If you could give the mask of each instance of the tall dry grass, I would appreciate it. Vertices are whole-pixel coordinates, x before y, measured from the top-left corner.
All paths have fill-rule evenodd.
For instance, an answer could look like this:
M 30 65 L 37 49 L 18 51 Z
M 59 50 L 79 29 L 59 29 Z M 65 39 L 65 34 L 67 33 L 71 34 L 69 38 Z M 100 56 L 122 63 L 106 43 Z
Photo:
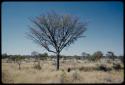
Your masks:
M 86 60 L 85 61 L 79 60 L 75 60 L 75 63 L 74 60 L 65 60 L 67 61 L 61 60 L 60 63 L 60 70 L 58 71 L 56 71 L 56 68 L 54 64 L 53 66 L 53 61 L 49 60 L 45 61 L 42 61 L 40 62 L 41 68 L 42 69 L 38 70 L 33 67 L 34 63 L 35 62 L 27 62 L 29 63 L 23 62 L 21 65 L 21 70 L 18 69 L 18 65 L 15 63 L 8 63 L 2 62 L 2 82 L 5 83 L 122 83 L 124 79 L 124 71 L 123 69 L 119 70 L 118 71 L 113 69 L 110 71 L 105 72 L 105 71 L 98 70 L 96 69 L 99 65 L 104 64 L 108 67 L 112 68 L 113 64 L 112 63 L 98 62 L 90 62 Z M 66 70 L 69 68 L 71 68 L 71 71 L 69 72 Z M 125 65 L 121 64 L 122 67 L 125 67 L 123 66 Z M 65 71 L 62 71 L 63 70 Z

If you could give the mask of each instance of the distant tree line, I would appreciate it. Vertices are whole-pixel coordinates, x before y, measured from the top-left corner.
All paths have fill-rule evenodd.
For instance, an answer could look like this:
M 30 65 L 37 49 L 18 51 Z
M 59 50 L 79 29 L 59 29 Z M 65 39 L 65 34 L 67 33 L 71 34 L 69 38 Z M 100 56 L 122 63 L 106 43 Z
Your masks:
M 100 51 L 96 51 L 98 52 L 94 52 L 91 56 L 89 53 L 83 52 L 82 52 L 81 56 L 76 55 L 72 56 L 60 55 L 60 58 L 67 59 L 72 59 L 73 58 L 82 60 L 87 59 L 92 61 L 96 61 L 102 59 L 100 58 L 105 58 L 112 59 L 114 61 L 116 59 L 120 59 L 123 63 L 124 61 L 124 57 L 122 56 L 116 56 L 113 52 L 109 51 L 108 51 L 104 57 L 103 53 Z M 7 55 L 6 53 L 2 54 L 2 59 L 9 59 L 8 61 L 9 63 L 9 60 L 11 60 L 15 62 L 17 62 L 15 61 L 19 58 L 17 57 L 20 57 L 20 59 L 24 59 L 33 58 L 36 60 L 34 61 L 42 60 L 46 60 L 48 58 L 54 59 L 52 58 L 56 59 L 56 56 L 54 55 L 50 55 L 50 56 L 46 53 L 41 54 L 35 51 L 34 51 L 30 54 L 32 55 Z
M 48 56 L 48 54 L 46 53 L 34 55 L 9 55 L 5 53 L 3 54 L 2 55 L 2 59 L 7 59 L 8 58 L 14 61 L 17 57 L 20 57 L 24 59 L 27 58 L 38 58 L 39 57 L 41 59 L 46 59 Z
M 54 59 L 55 60 L 56 59 L 56 55 L 50 55 L 50 56 L 46 53 L 41 54 L 35 51 L 34 51 L 30 54 L 32 55 L 7 55 L 6 53 L 2 54 L 2 59 L 7 59 L 6 62 L 7 63 L 12 63 L 12 62 L 17 64 L 18 66 L 19 71 L 21 68 L 22 61 L 27 61 L 25 60 L 31 61 L 29 60 L 30 58 L 34 60 L 34 66 L 32 66 L 36 69 L 40 69 L 39 70 L 42 68 L 40 62 L 40 60 L 47 60 L 49 58 L 53 60 Z M 100 51 L 98 51 L 96 52 L 91 55 L 88 53 L 84 52 L 83 51 L 82 56 L 76 56 L 78 55 L 70 56 L 60 55 L 60 58 L 63 58 L 64 60 L 71 59 L 84 60 L 95 61 L 93 62 L 98 61 L 103 58 L 108 59 L 112 59 L 114 61 L 116 59 L 120 59 L 122 63 L 123 62 L 124 64 L 124 57 L 122 56 L 116 56 L 113 52 L 109 51 L 107 53 L 104 57 L 103 53 Z
M 83 52 L 81 57 L 83 58 L 81 59 L 88 59 L 94 61 L 100 60 L 102 58 L 108 59 L 106 58 L 111 59 L 114 61 L 116 59 L 120 59 L 123 63 L 124 61 L 124 57 L 122 56 L 117 56 L 113 53 L 115 52 L 108 51 L 104 57 L 103 53 L 101 51 L 97 51 L 91 55 L 85 52 Z

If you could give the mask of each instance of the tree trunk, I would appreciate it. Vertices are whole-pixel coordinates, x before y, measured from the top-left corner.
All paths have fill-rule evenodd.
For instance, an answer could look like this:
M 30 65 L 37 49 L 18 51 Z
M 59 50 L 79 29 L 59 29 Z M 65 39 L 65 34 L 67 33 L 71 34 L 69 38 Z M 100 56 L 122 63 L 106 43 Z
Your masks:
M 60 55 L 61 54 L 57 53 L 57 70 L 59 70 L 59 59 Z
M 19 71 L 21 69 L 20 64 L 19 62 L 18 66 L 19 64 Z

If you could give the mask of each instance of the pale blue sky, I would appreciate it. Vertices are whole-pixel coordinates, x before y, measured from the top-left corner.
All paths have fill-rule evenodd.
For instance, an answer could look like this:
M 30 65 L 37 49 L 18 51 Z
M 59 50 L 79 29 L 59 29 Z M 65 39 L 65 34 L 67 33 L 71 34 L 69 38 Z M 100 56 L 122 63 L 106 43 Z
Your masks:
M 26 38 L 26 37 L 25 33 L 29 31 L 28 25 L 32 24 L 30 20 L 27 18 L 38 16 L 46 12 L 53 10 L 61 14 L 71 14 L 80 17 L 81 21 L 85 22 L 89 22 L 87 28 L 87 30 L 84 35 L 88 36 L 80 39 L 70 46 L 62 51 L 61 54 L 66 55 L 81 55 L 82 52 L 86 52 L 92 54 L 97 51 L 102 51 L 105 55 L 107 51 L 112 51 L 117 55 L 123 55 L 123 4 L 124 3 L 116 1 L 118 2 L 3 2 L 2 5 L 2 53 L 13 54 L 20 54 L 24 55 L 27 54 L 31 54 L 32 51 L 36 51 L 42 53 L 46 52 L 47 51 L 37 45 L 32 41 Z M 48 52 L 50 54 L 53 54 L 51 53 Z

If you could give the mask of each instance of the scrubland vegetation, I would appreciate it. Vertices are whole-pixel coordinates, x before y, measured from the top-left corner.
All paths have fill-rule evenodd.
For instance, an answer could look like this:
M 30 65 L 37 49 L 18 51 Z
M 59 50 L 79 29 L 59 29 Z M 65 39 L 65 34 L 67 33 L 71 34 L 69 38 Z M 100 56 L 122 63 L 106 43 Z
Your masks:
M 115 59 L 110 58 L 108 57 L 104 57 L 104 56 L 100 58 L 96 56 L 95 57 L 91 55 L 92 56 L 87 57 L 79 56 L 62 56 L 60 59 L 60 70 L 56 70 L 56 58 L 51 56 L 49 56 L 46 54 L 41 54 L 38 58 L 38 56 L 29 56 L 11 55 L 5 55 L 5 53 L 2 57 L 2 82 L 5 83 L 122 83 L 124 80 L 124 66 L 123 62 L 122 57 L 115 57 Z
M 2 73 L 1 71 L 2 77 L 2 83 L 57 83 L 110 83 L 123 83 L 124 79 L 124 57 L 122 56 L 117 56 L 112 52 L 110 51 L 109 50 L 105 56 L 101 51 L 98 51 L 92 54 L 92 55 L 88 53 L 83 52 L 81 56 L 76 56 L 78 55 L 71 56 L 61 55 L 61 53 L 63 49 L 68 47 L 75 42 L 80 38 L 88 37 L 86 33 L 86 36 L 85 33 L 89 27 L 91 31 L 92 26 L 92 30 L 89 34 L 94 34 L 92 35 L 88 35 L 89 36 L 95 36 L 93 37 L 89 37 L 89 38 L 91 45 L 95 45 L 94 48 L 99 43 L 97 40 L 101 41 L 104 46 L 102 47 L 111 45 L 112 41 L 116 43 L 111 46 L 106 49 L 112 49 L 116 47 L 111 47 L 114 46 L 122 46 L 122 43 L 118 44 L 116 41 L 120 42 L 119 41 L 119 37 L 115 36 L 117 34 L 121 34 L 123 30 L 117 30 L 119 27 L 121 16 L 118 22 L 118 26 L 114 24 L 114 18 L 109 18 L 111 23 L 111 19 L 113 19 L 112 23 L 107 24 L 108 22 L 103 26 L 102 22 L 103 23 L 105 23 L 107 18 L 108 10 L 107 13 L 104 9 L 104 13 L 100 16 L 101 11 L 99 11 L 99 18 L 98 17 L 98 16 L 94 14 L 94 18 L 92 18 L 92 14 L 88 16 L 91 20 L 98 23 L 96 28 L 96 23 L 93 24 L 95 25 L 89 25 L 89 20 L 87 20 L 87 16 L 85 16 L 85 20 L 81 13 L 79 9 L 78 15 L 82 16 L 80 17 L 75 15 L 71 15 L 74 13 L 68 14 L 63 14 L 67 11 L 63 12 L 59 12 L 61 11 L 56 12 L 54 11 L 43 13 L 45 11 L 42 11 L 42 15 L 29 18 L 28 18 L 31 22 L 31 24 L 23 24 L 19 25 L 21 23 L 15 23 L 16 22 L 22 20 L 22 22 L 24 22 L 28 14 L 25 15 L 25 12 L 17 13 L 19 14 L 23 13 L 23 17 L 20 16 L 15 18 L 16 21 L 12 23 L 13 27 L 6 27 L 7 23 L 4 23 L 6 28 L 2 28 L 5 29 L 3 33 L 1 34 L 5 34 L 9 38 L 5 39 L 8 43 L 4 42 L 8 45 L 6 46 L 12 45 L 9 40 L 13 41 L 13 45 L 14 45 L 16 41 L 17 46 L 16 44 L 14 49 L 18 50 L 23 49 L 19 52 L 23 52 L 26 53 L 22 46 L 18 46 L 22 48 L 18 48 L 17 44 L 18 45 L 22 45 L 23 43 L 31 45 L 29 42 L 23 42 L 21 41 L 26 41 L 21 37 L 24 29 L 25 31 L 25 26 L 27 26 L 28 25 L 29 31 L 25 33 L 27 38 L 31 40 L 41 48 L 45 50 L 54 54 L 55 55 L 49 55 L 46 53 L 42 54 L 35 52 L 35 51 L 30 54 L 32 55 L 12 55 L 2 54 L 2 60 L 1 58 L 2 64 Z M 3 49 L 6 52 L 11 52 L 11 50 L 7 50 L 8 47 Z M 16 26 L 16 30 L 14 30 L 15 28 L 10 31 L 10 28 L 12 28 Z M 113 28 L 113 29 L 107 29 L 101 30 L 105 27 L 106 28 Z M 9 37 L 8 33 L 15 35 Z M 86 8 L 85 15 L 87 15 L 86 11 L 87 12 L 90 13 Z M 109 37 L 109 39 L 104 39 L 104 36 Z M 113 13 L 114 11 L 116 15 L 117 14 L 116 10 L 113 9 Z M 83 44 L 83 41 L 79 41 L 80 43 L 78 44 Z M 107 44 L 108 40 L 112 40 L 108 42 L 111 44 Z M 32 13 L 28 12 L 26 13 L 32 14 L 33 10 L 32 9 Z M 106 14 L 106 18 L 106 19 L 102 19 L 105 18 L 104 14 Z M 117 35 L 122 39 L 121 35 Z M 83 48 L 79 45 L 78 47 L 79 48 Z M 12 40 L 17 39 L 19 40 L 14 41 Z M 91 4 L 93 8 L 94 6 L 96 6 Z M 101 20 L 105 22 L 97 21 Z M 92 41 L 96 39 L 96 42 Z M 106 45 L 104 42 L 102 41 L 106 41 Z M 34 48 L 28 48 L 29 49 L 31 49 L 29 51 Z M 22 27 L 18 29 L 17 28 L 17 27 Z M 98 13 L 95 9 L 94 11 Z M 96 36 L 100 36 L 96 38 L 95 39 Z M 83 9 L 81 12 L 82 13 L 83 13 Z M 9 28 L 9 31 L 7 31 L 8 28 Z M 13 15 L 13 13 L 9 16 Z M 5 18 L 5 22 L 7 22 L 6 20 Z M 114 27 L 116 27 L 115 30 L 114 29 Z M 95 43 L 97 44 L 93 44 L 93 42 Z M 12 52 L 16 53 L 14 51 L 14 50 Z M 34 13 L 36 12 L 37 8 Z M 118 37 L 118 40 L 114 40 L 117 39 Z M 61 9 L 63 9 L 62 6 Z M 81 2 L 80 5 L 81 7 Z M 47 9 L 48 11 L 48 6 Z M 27 10 L 26 8 L 25 11 Z M 75 11 L 74 12 L 76 15 Z M 118 13 L 120 12 L 119 10 Z M 14 14 L 16 13 L 15 11 Z M 83 21 L 86 20 L 88 21 Z M 20 32 L 19 34 L 17 33 Z M 107 35 L 102 35 L 105 34 Z M 13 48 L 8 48 L 11 49 Z M 92 48 L 87 48 L 90 49 Z

